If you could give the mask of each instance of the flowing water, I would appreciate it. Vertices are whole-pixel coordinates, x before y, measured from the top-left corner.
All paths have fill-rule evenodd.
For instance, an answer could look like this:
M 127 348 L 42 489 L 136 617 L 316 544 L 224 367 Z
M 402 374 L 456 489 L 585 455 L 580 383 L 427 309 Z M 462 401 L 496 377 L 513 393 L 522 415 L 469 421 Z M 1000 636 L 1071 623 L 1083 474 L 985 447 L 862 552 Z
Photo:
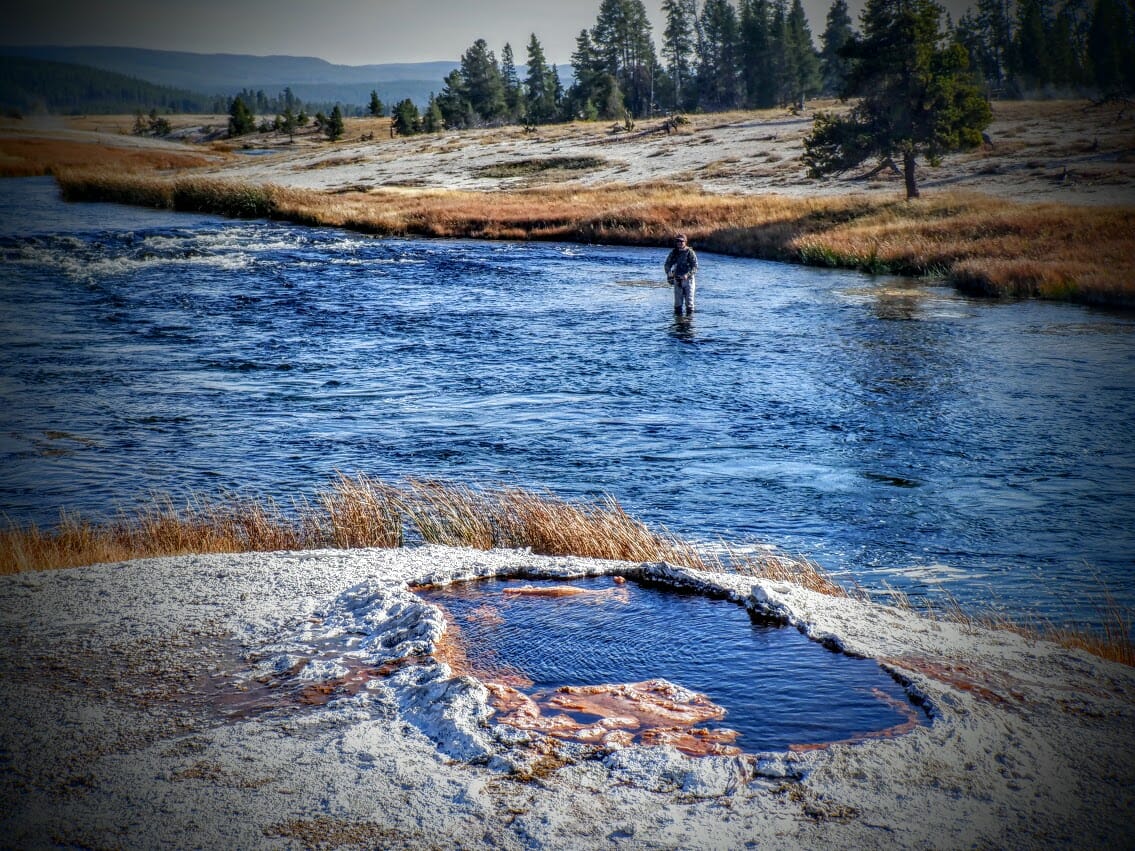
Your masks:
M 670 290 L 660 285 L 663 250 L 580 245 L 386 239 L 265 221 L 238 221 L 101 204 L 64 205 L 49 178 L 0 182 L 3 324 L 0 339 L 0 508 L 11 521 L 53 523 L 61 507 L 99 516 L 158 492 L 214 494 L 225 488 L 287 501 L 327 488 L 337 471 L 386 477 L 437 476 L 474 485 L 510 484 L 551 490 L 567 498 L 613 494 L 631 514 L 688 539 L 799 552 L 876 594 L 895 587 L 917 598 L 941 596 L 1054 618 L 1096 620 L 1106 587 L 1122 605 L 1135 605 L 1135 316 L 1070 305 L 970 300 L 943 286 L 702 254 L 698 314 L 688 323 L 672 319 Z

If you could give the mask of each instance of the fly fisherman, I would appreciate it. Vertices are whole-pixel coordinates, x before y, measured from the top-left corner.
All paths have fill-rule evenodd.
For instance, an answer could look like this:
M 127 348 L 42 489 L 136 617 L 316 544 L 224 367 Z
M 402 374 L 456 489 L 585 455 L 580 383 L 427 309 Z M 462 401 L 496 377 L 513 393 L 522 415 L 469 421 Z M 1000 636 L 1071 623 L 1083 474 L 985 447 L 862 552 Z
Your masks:
M 687 246 L 686 235 L 677 233 L 674 238 L 675 247 L 670 252 L 665 262 L 665 271 L 674 293 L 674 313 L 681 316 L 684 308 L 687 316 L 692 315 L 694 309 L 696 278 L 698 263 L 695 252 Z

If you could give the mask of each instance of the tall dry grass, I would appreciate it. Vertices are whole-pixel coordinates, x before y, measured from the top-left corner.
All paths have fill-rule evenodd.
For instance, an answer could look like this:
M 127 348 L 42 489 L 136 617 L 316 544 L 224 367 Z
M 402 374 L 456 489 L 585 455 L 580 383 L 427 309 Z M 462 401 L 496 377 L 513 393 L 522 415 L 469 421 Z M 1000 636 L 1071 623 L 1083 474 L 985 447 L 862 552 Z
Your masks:
M 75 141 L 44 136 L 0 136 L 0 177 L 18 177 L 44 175 L 71 168 L 88 167 L 93 162 L 121 171 L 143 172 L 193 168 L 215 163 L 216 157 L 160 148 L 145 148 Z
M 662 561 L 703 570 L 729 571 L 791 580 L 833 595 L 845 592 L 817 566 L 808 562 L 727 552 L 725 556 L 704 556 L 693 546 L 664 530 L 656 531 L 630 515 L 610 496 L 592 501 L 567 500 L 548 493 L 513 487 L 477 488 L 457 483 L 414 479 L 396 485 L 360 474 L 354 477 L 340 475 L 329 487 L 285 512 L 275 502 L 231 495 L 217 499 L 195 496 L 180 507 L 168 496 L 160 495 L 128 516 L 124 511 L 104 523 L 63 513 L 57 526 L 47 531 L 33 525 L 10 525 L 0 532 L 0 575 L 140 558 L 201 553 L 250 552 L 320 548 L 401 547 L 409 536 L 424 542 L 478 548 L 528 548 L 537 554 L 642 562 Z
M 664 183 L 590 188 L 562 184 L 508 192 L 400 189 L 332 193 L 190 176 L 169 176 L 107 169 L 61 169 L 56 176 L 68 200 L 106 200 L 243 217 L 270 217 L 310 225 L 335 226 L 378 235 L 556 240 L 633 245 L 666 245 L 673 231 L 684 231 L 698 248 L 721 253 L 883 273 L 942 276 L 968 291 L 997 296 L 1025 296 L 1135 307 L 1135 209 L 1119 207 L 1077 207 L 1055 204 L 1015 204 L 973 193 L 942 193 L 907 202 L 845 197 L 727 196 L 696 191 L 685 185 Z
M 328 489 L 284 512 L 273 501 L 234 496 L 212 499 L 195 497 L 179 508 L 168 496 L 157 496 L 136 512 L 99 523 L 64 513 L 55 529 L 10 525 L 0 532 L 0 574 L 71 567 L 147 557 L 321 548 L 401 547 L 410 535 L 425 542 L 485 549 L 500 547 L 527 548 L 539 555 L 575 556 L 635 562 L 664 562 L 705 571 L 725 572 L 791 582 L 828 595 L 848 596 L 850 592 L 812 561 L 769 554 L 741 553 L 725 545 L 713 556 L 663 530 L 654 530 L 630 515 L 611 497 L 590 501 L 565 500 L 550 493 L 512 487 L 482 488 L 434 480 L 412 480 L 396 485 L 360 474 L 352 478 L 341 474 Z M 1113 603 L 1103 617 L 1103 630 L 1014 622 L 1006 618 L 967 613 L 959 606 L 923 613 L 935 618 L 1046 639 L 1129 665 L 1135 665 L 1130 617 Z M 908 599 L 897 593 L 893 603 L 902 608 L 915 609 Z

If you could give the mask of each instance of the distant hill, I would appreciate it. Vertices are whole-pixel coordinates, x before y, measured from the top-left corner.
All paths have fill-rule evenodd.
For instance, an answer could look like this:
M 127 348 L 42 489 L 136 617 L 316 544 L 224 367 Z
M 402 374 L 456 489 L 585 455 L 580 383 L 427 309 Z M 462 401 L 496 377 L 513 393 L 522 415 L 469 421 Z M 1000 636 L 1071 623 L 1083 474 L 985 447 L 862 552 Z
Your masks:
M 46 112 L 67 114 L 88 113 L 123 114 L 156 109 L 162 112 L 201 113 L 215 111 L 214 99 L 192 91 L 156 84 L 114 72 L 61 62 L 6 56 L 0 56 L 0 110 L 11 113 L 30 114 Z
M 358 66 L 336 65 L 314 57 L 258 56 L 231 54 L 203 54 L 135 48 L 84 46 L 0 46 L 0 56 L 17 57 L 86 66 L 159 85 L 201 93 L 207 96 L 221 95 L 230 97 L 243 90 L 263 90 L 271 99 L 288 87 L 305 103 L 340 103 L 346 106 L 365 106 L 373 89 L 384 103 L 390 104 L 409 98 L 423 107 L 432 93 L 440 92 L 446 75 L 460 64 L 456 61 L 378 64 Z

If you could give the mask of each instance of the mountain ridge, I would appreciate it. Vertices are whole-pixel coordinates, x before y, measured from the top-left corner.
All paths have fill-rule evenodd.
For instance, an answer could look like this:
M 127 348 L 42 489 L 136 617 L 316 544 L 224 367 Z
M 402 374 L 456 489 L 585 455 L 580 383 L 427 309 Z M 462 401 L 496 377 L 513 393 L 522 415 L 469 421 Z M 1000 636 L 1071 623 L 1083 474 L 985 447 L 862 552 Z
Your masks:
M 359 66 L 337 65 L 316 57 L 270 56 L 222 53 L 206 54 L 125 47 L 39 45 L 25 46 L 0 45 L 0 55 L 79 65 L 120 74 L 150 83 L 212 95 L 232 96 L 244 89 L 263 90 L 272 97 L 288 87 L 304 102 L 340 102 L 346 105 L 365 106 L 373 89 L 387 105 L 408 98 L 421 105 L 426 103 L 431 92 L 441 92 L 446 74 L 459 66 L 459 61 L 434 61 L 418 63 L 380 63 Z

